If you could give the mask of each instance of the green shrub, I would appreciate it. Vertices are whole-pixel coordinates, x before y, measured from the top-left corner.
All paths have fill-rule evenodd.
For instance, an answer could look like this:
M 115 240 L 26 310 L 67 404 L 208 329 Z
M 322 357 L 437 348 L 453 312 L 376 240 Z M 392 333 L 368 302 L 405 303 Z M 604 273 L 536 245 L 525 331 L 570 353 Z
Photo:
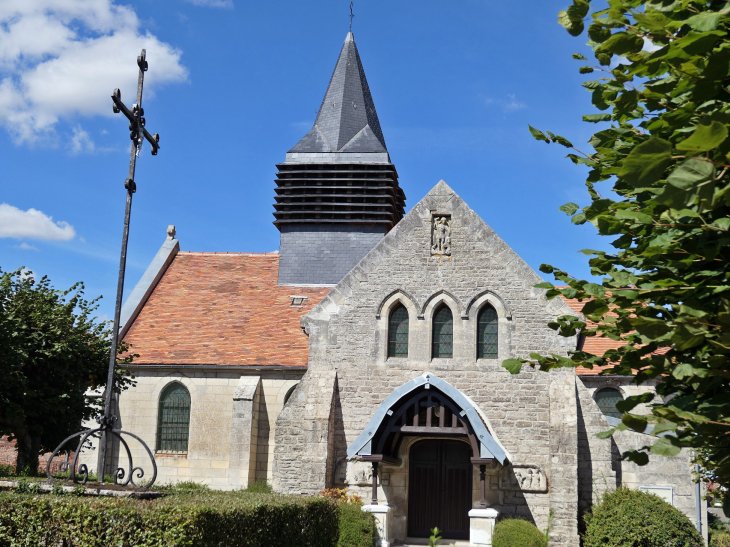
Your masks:
M 339 506 L 339 534 L 338 547 L 372 547 L 374 543 L 375 527 L 375 520 L 373 514 L 361 511 L 361 506 L 347 503 L 344 503 Z
M 701 537 L 690 520 L 681 512 L 655 495 L 640 491 L 626 488 L 620 488 L 613 492 L 606 494 L 601 502 L 595 505 L 585 517 L 586 529 L 584 540 L 584 547 L 665 547 L 669 546 L 688 547 L 700 547 L 704 545 Z
M 173 484 L 169 489 L 176 492 L 188 493 L 203 492 L 211 490 L 208 485 L 191 481 L 183 481 Z
M 0 477 L 11 477 L 15 476 L 15 470 L 14 466 L 10 465 L 0 465 Z
M 225 547 L 229 545 L 259 547 L 336 547 L 338 538 L 340 513 L 336 504 L 323 499 L 290 496 L 215 492 L 174 494 L 152 501 L 125 499 L 0 493 L 0 545 L 65 545 L 69 547 L 105 547 L 113 545 L 131 545 L 165 547 Z
M 519 519 L 504 519 L 497 522 L 495 526 L 493 538 L 493 547 L 547 547 L 547 541 L 544 534 L 533 524 L 527 520 Z
M 709 547 L 730 547 L 730 533 L 726 532 L 714 532 L 710 531 L 710 538 Z
M 244 491 L 248 493 L 272 493 L 273 491 L 271 487 L 266 480 L 261 481 L 255 481 L 250 483 Z

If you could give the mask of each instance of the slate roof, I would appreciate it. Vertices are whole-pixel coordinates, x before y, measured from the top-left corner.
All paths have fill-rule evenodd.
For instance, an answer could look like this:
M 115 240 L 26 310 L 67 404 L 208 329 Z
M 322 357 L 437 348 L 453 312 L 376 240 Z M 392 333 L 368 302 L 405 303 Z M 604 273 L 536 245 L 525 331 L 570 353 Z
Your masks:
M 386 146 L 374 104 L 354 38 L 351 32 L 347 35 L 313 127 L 289 152 L 294 153 L 340 152 L 353 153 L 378 153 L 387 152 Z
M 127 333 L 124 339 L 132 345 L 132 352 L 139 354 L 134 364 L 271 366 L 288 367 L 306 366 L 308 359 L 308 338 L 300 326 L 300 318 L 324 297 L 330 289 L 326 287 L 295 287 L 277 286 L 279 257 L 277 253 L 265 254 L 234 254 L 178 252 Z M 308 296 L 302 307 L 291 307 L 291 296 Z

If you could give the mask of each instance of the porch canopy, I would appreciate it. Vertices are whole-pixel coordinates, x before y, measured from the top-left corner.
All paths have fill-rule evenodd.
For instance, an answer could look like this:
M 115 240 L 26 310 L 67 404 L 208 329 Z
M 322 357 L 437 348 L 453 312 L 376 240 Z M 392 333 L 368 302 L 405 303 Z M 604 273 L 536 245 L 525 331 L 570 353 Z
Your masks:
M 447 382 L 431 373 L 425 373 L 394 390 L 380 405 L 363 431 L 348 448 L 347 454 L 349 459 L 357 457 L 364 461 L 389 463 L 396 464 L 399 446 L 405 436 L 435 437 L 467 437 L 472 447 L 472 463 L 477 464 L 499 463 L 504 466 L 508 461 L 506 451 L 491 434 L 471 400 Z

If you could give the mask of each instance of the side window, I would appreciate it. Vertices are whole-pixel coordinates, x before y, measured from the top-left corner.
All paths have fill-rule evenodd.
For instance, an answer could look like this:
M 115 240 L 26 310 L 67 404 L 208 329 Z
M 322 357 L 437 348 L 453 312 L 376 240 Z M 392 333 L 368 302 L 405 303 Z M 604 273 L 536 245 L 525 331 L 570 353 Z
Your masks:
M 287 404 L 298 384 L 295 384 L 295 385 L 289 388 L 285 395 L 283 403 L 285 405 Z
M 450 308 L 444 304 L 438 309 L 434 315 L 433 320 L 432 357 L 435 358 L 451 358 L 453 354 L 453 317 Z
M 623 400 L 623 398 L 619 390 L 615 388 L 608 387 L 601 389 L 595 393 L 594 398 L 602 413 L 606 416 L 617 418 L 622 418 L 622 413 L 617 410 L 616 405 L 619 402 Z
M 479 312 L 477 324 L 477 358 L 496 359 L 498 356 L 498 320 L 496 311 L 490 306 L 485 306 Z
M 409 328 L 409 319 L 407 310 L 401 303 L 394 308 L 389 317 L 388 330 L 388 357 L 408 357 Z
M 182 384 L 175 382 L 166 387 L 161 394 L 159 403 L 157 437 L 157 451 L 161 452 L 184 453 L 188 452 L 188 443 L 191 400 L 189 392 Z

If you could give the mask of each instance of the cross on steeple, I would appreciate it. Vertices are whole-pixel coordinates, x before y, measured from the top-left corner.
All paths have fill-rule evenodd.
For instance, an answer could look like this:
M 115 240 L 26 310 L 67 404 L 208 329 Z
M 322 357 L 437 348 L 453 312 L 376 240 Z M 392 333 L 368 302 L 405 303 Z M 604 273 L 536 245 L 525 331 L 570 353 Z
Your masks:
M 353 11 L 353 1 L 351 1 L 350 4 L 350 13 L 351 11 L 349 18 L 350 16 L 350 32 L 352 32 L 352 20 L 354 16 Z

